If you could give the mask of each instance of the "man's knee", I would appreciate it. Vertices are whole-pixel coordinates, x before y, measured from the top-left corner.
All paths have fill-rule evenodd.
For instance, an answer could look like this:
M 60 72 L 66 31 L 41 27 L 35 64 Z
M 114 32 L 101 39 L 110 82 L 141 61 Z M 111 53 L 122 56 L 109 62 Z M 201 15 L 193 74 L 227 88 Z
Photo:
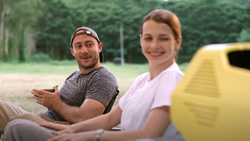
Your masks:
M 14 120 L 14 121 L 9 122 L 6 126 L 6 130 L 4 132 L 4 140 L 8 140 L 12 141 L 10 140 L 15 140 L 14 137 L 17 138 L 19 138 L 19 131 L 22 131 L 18 128 L 22 127 L 20 126 L 20 122 L 18 122 Z
M 0 121 L 6 123 L 8 123 L 9 122 L 11 118 L 27 113 L 29 113 L 23 109 L 19 107 L 4 101 L 0 100 Z
M 20 140 L 43 141 L 48 139 L 54 136 L 51 132 L 51 130 L 46 128 L 42 127 L 35 122 L 29 120 L 21 119 L 17 119 L 13 120 L 7 124 L 4 134 L 4 140 L 8 141 L 9 140 Z M 34 136 L 29 136 L 32 134 Z
M 12 141 L 17 140 L 22 140 L 22 139 L 27 137 L 27 133 L 28 134 L 32 133 L 28 130 L 31 130 L 30 127 L 32 124 L 37 124 L 35 123 L 31 121 L 31 122 L 27 124 L 27 120 L 21 119 L 16 119 L 18 120 L 13 120 L 8 123 L 5 129 L 4 134 L 4 140 L 8 140 Z
M 26 113 L 24 114 L 23 114 L 19 116 L 14 117 L 10 120 L 19 119 L 24 119 L 36 122 L 37 121 L 46 121 L 44 119 L 34 114 L 30 113 Z

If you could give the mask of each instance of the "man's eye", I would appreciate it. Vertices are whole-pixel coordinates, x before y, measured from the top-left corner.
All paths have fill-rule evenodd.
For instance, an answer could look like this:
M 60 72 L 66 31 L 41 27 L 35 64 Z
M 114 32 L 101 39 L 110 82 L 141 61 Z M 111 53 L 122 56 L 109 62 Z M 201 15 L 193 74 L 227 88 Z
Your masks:
M 74 47 L 79 48 L 83 47 L 81 46 L 83 45 L 77 45 Z
M 85 43 L 86 47 L 90 47 L 94 44 L 90 43 L 86 43 L 86 45 Z

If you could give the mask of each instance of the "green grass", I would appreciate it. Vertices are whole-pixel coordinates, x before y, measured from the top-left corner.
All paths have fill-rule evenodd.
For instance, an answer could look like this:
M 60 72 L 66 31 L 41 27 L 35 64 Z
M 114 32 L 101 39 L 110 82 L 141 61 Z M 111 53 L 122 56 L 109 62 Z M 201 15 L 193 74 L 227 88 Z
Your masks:
M 0 62 L 0 73 L 21 73 L 40 74 L 68 74 L 73 72 L 74 71 L 78 70 L 77 62 L 73 61 L 52 61 L 48 63 L 6 63 Z M 122 66 L 109 62 L 107 63 L 103 63 L 102 65 L 110 70 L 115 75 L 120 78 L 134 77 L 139 75 L 145 72 L 148 72 L 148 64 L 126 64 Z M 185 71 L 186 67 L 187 67 L 188 63 L 184 63 L 186 64 L 181 64 L 179 65 L 182 71 Z
M 76 62 L 74 61 L 61 61 L 63 62 L 55 61 L 50 61 L 52 62 L 44 63 L 5 63 L 1 62 L 0 65 L 0 72 L 5 73 L 21 73 L 40 74 L 68 74 L 73 72 L 74 71 L 78 70 L 78 67 Z
M 74 61 L 52 61 L 47 63 L 25 63 L 21 64 L 17 63 L 4 63 L 0 62 L 0 99 L 4 100 L 24 108 L 28 111 L 35 113 L 37 113 L 37 111 L 41 111 L 46 110 L 43 106 L 36 104 L 31 97 L 30 91 L 34 88 L 42 89 L 43 88 L 51 88 L 56 85 L 57 85 L 61 88 L 65 80 L 70 74 L 78 69 L 77 63 Z M 101 64 L 105 67 L 111 72 L 112 72 L 117 79 L 119 87 L 120 93 L 115 103 L 116 105 L 120 97 L 123 96 L 128 89 L 134 81 L 136 77 L 143 73 L 148 72 L 148 64 L 124 64 L 123 66 L 119 65 L 109 62 Z M 184 72 L 188 64 L 180 64 L 180 69 Z

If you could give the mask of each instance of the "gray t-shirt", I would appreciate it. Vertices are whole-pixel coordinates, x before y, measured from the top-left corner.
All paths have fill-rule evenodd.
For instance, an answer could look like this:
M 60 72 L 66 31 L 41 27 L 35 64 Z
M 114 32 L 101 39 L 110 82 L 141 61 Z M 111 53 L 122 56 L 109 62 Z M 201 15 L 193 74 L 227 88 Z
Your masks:
M 80 107 L 86 98 L 87 99 L 94 99 L 99 101 L 105 105 L 105 107 L 107 107 L 112 98 L 115 94 L 118 88 L 118 85 L 116 79 L 111 72 L 109 72 L 106 68 L 102 67 L 100 67 L 95 70 L 86 74 L 80 74 L 80 71 L 77 71 L 70 75 L 66 80 L 63 86 L 60 90 L 60 97 L 63 102 L 69 105 L 74 106 Z M 65 121 L 55 110 L 51 109 L 46 112 L 45 115 L 57 121 Z

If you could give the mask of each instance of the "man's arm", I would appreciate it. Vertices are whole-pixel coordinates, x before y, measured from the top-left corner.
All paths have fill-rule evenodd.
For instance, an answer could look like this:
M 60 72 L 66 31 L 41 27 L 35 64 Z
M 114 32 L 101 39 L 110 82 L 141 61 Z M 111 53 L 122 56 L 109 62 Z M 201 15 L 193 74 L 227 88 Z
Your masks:
M 55 87 L 55 91 L 54 93 L 48 92 L 43 90 L 33 89 L 31 93 L 34 95 L 33 97 L 37 103 L 42 105 L 50 109 L 52 109 L 59 113 L 64 119 L 72 123 L 77 123 L 77 122 L 86 120 L 100 115 L 104 112 L 105 108 L 105 106 L 100 102 L 96 100 L 92 99 L 86 99 L 80 107 L 72 106 L 68 105 L 60 100 L 60 94 L 56 85 Z
M 100 115 L 103 114 L 104 110 L 105 110 L 105 106 L 100 102 L 96 100 L 92 99 L 86 99 L 83 104 L 79 107 L 74 106 L 70 106 L 64 103 L 65 102 L 60 102 L 60 105 L 55 106 L 53 109 L 59 113 L 64 119 L 72 123 L 75 123 L 89 119 Z

